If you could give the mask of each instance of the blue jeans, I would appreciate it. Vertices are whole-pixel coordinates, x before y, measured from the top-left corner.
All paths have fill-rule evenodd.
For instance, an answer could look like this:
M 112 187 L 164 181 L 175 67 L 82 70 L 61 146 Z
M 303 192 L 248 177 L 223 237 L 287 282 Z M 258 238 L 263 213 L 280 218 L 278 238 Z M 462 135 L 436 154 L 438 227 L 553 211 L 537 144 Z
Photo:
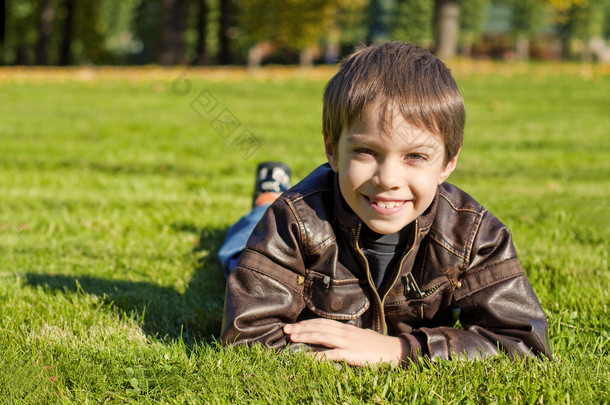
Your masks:
M 218 252 L 218 256 L 223 268 L 223 272 L 226 279 L 232 270 L 236 265 L 246 245 L 247 240 L 261 218 L 270 204 L 267 204 L 256 207 L 236 223 L 229 228 L 227 235 L 223 244 Z

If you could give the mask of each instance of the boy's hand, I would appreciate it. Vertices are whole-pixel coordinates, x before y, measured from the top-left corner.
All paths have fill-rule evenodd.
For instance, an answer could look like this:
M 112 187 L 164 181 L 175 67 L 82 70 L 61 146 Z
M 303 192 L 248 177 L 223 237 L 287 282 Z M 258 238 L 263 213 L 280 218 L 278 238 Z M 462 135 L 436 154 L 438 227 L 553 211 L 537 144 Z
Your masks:
M 403 341 L 397 337 L 386 336 L 369 329 L 363 329 L 336 321 L 322 318 L 318 318 L 285 325 L 283 331 L 290 336 L 291 342 L 322 345 L 331 349 L 316 353 L 316 357 L 321 360 L 344 361 L 349 364 L 359 366 L 364 366 L 368 364 L 385 363 L 390 363 L 394 366 L 399 365 L 403 351 Z

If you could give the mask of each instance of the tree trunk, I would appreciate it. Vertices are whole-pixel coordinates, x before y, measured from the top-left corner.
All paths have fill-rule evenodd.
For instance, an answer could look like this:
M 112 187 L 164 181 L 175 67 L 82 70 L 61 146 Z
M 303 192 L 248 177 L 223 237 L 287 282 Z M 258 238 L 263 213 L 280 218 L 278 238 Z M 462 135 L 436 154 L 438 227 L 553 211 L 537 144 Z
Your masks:
M 584 40 L 583 42 L 583 46 L 581 54 L 581 61 L 585 63 L 589 63 L 593 62 L 593 53 L 590 45 L 590 41 L 588 40 Z
M 161 18 L 159 10 L 157 8 L 158 4 L 147 1 L 142 1 L 136 8 L 134 22 L 134 35 L 142 41 L 142 48 L 140 52 L 133 57 L 133 63 L 143 65 L 153 63 L 158 63 L 161 49 L 161 44 L 160 40 L 161 36 Z
M 209 8 L 207 4 L 207 0 L 198 0 L 199 5 L 197 23 L 197 38 L 196 53 L 194 63 L 196 65 L 203 65 L 207 64 L 207 28 L 208 26 L 207 21 L 209 10 Z
M 219 26 L 218 37 L 219 41 L 218 60 L 218 64 L 224 65 L 231 63 L 230 50 L 230 39 L 229 32 L 231 23 L 232 13 L 231 0 L 220 0 L 220 11 Z
M 0 0 L 0 47 L 4 48 L 5 37 L 6 27 L 6 8 L 7 4 L 6 0 Z
M 327 64 L 331 64 L 333 65 L 338 63 L 340 55 L 341 49 L 340 44 L 337 42 L 332 41 L 334 42 L 329 42 L 326 47 L 325 54 L 325 63 Z
M 16 48 L 16 50 L 15 54 L 16 54 L 14 62 L 15 65 L 26 66 L 30 65 L 30 59 L 29 55 L 28 48 L 24 43 L 19 43 Z
M 265 41 L 257 44 L 251 47 L 248 51 L 248 68 L 255 69 L 260 67 L 264 59 L 277 50 L 273 42 L 269 41 Z
M 39 65 L 50 65 L 50 55 L 49 50 L 53 25 L 53 22 L 55 15 L 51 0 L 44 0 L 42 1 L 39 25 L 39 36 L 36 48 L 36 52 L 35 63 Z
M 525 35 L 521 34 L 517 37 L 515 50 L 516 56 L 516 60 L 521 61 L 527 61 L 529 58 L 529 38 Z
M 162 0 L 162 40 L 160 60 L 161 64 L 166 65 L 172 65 L 184 63 L 186 56 L 186 45 L 185 41 L 186 21 L 188 10 L 188 0 Z
M 458 37 L 459 27 L 459 4 L 457 0 L 435 0 L 435 28 L 436 38 L 435 54 L 441 59 L 454 58 L 457 54 Z
M 312 67 L 317 49 L 315 48 L 317 47 L 308 47 L 303 49 L 302 49 L 299 54 L 299 65 L 302 67 Z
M 610 47 L 606 45 L 606 41 L 604 40 L 602 36 L 595 36 L 590 39 L 588 44 L 590 51 L 591 49 L 592 54 L 596 56 L 598 61 L 605 64 L 610 63 Z
M 463 37 L 460 53 L 462 57 L 469 58 L 473 57 L 472 56 L 473 42 L 474 44 L 473 35 L 470 33 L 466 33 Z
M 64 20 L 59 52 L 59 65 L 66 66 L 72 62 L 72 46 L 74 31 L 74 22 L 75 0 L 65 0 L 64 6 L 66 11 L 66 16 Z
M 255 69 L 260 67 L 262 63 L 264 57 L 263 44 L 257 44 L 249 48 L 248 53 L 248 61 L 247 65 L 249 69 Z
M 561 59 L 563 60 L 567 60 L 571 58 L 571 54 L 570 43 L 569 37 L 567 35 L 565 36 L 561 36 L 560 38 L 561 50 Z

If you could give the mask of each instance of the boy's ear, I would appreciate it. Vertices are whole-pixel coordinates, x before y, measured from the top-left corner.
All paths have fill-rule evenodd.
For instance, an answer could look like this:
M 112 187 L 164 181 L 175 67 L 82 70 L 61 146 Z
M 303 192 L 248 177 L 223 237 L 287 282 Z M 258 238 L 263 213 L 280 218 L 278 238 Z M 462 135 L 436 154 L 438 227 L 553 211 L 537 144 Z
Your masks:
M 335 152 L 335 148 L 333 147 L 332 142 L 329 136 L 325 133 L 324 136 L 324 140 L 326 155 L 329 163 L 333 171 L 337 172 L 338 170 L 337 160 Z
M 456 168 L 457 164 L 458 157 L 461 150 L 461 148 L 460 148 L 457 153 L 445 166 L 441 171 L 439 178 L 438 184 L 440 184 L 444 182 Z

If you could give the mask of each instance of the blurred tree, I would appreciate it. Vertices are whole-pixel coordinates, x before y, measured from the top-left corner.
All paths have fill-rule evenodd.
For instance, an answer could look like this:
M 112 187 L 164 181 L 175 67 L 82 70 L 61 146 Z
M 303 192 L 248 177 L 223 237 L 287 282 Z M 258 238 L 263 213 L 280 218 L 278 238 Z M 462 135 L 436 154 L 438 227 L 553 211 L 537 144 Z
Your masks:
M 150 63 L 175 64 L 182 63 L 207 64 L 211 58 L 216 63 L 225 64 L 241 60 L 247 49 L 251 63 L 260 64 L 264 56 L 273 54 L 285 61 L 295 61 L 298 54 L 301 64 L 312 64 L 315 58 L 323 57 L 326 62 L 333 63 L 358 42 L 398 39 L 434 48 L 439 58 L 455 57 L 458 43 L 464 55 L 470 55 L 470 49 L 482 31 L 490 0 L 72 0 L 0 0 L 0 11 L 5 11 L 4 27 L 0 26 L 0 40 L 4 41 L 2 52 L 5 64 L 67 64 Z M 558 31 L 566 44 L 584 44 L 582 55 L 585 60 L 605 58 L 609 51 L 603 40 L 604 35 L 610 36 L 610 0 L 495 0 L 510 5 L 513 11 L 511 22 L 518 58 L 527 59 L 530 38 L 546 24 L 550 9 L 554 9 Z
M 73 64 L 91 63 L 95 64 L 108 63 L 111 56 L 104 48 L 104 34 L 100 20 L 100 13 L 101 5 L 103 0 L 89 0 L 78 2 L 75 0 L 66 0 L 58 6 L 57 13 L 57 19 L 61 21 L 59 32 L 59 57 L 58 64 L 63 66 Z
M 604 39 L 610 39 L 610 1 L 606 0 L 608 4 L 607 5 L 605 13 L 604 31 L 603 35 Z
M 240 36 L 243 45 L 247 48 L 262 42 L 276 40 L 277 34 L 275 30 L 279 21 L 279 11 L 280 3 L 276 0 L 241 0 L 238 4 L 238 12 L 237 19 Z
M 6 0 L 0 0 L 0 49 L 3 50 L 4 48 L 5 37 L 6 27 L 6 9 L 7 7 Z
M 142 50 L 143 45 L 141 40 L 136 36 L 136 21 L 137 11 L 143 0 L 102 0 L 99 4 L 97 15 L 94 20 L 97 27 L 96 31 L 99 33 L 102 48 L 100 52 L 103 59 L 103 63 L 127 63 L 132 62 L 130 58 Z
M 139 64 L 157 63 L 160 49 L 159 45 L 161 37 L 161 0 L 142 0 L 135 6 L 132 30 L 134 36 L 134 40 L 139 43 L 139 49 L 134 54 L 133 60 Z
M 434 28 L 435 36 L 435 52 L 438 57 L 442 59 L 452 58 L 457 55 L 457 49 L 459 30 L 459 26 L 460 4 L 459 0 L 435 0 Z
M 581 0 L 580 2 L 573 4 L 567 9 L 558 10 L 563 14 L 560 19 L 561 31 L 571 39 L 578 39 L 582 44 L 582 49 L 581 56 L 583 61 L 589 62 L 593 61 L 594 54 L 600 60 L 604 62 L 610 62 L 610 51 L 604 42 L 605 26 L 610 10 L 610 0 Z
M 337 0 L 337 7 L 335 11 L 333 28 L 331 28 L 331 35 L 337 35 L 338 44 L 350 47 L 359 42 L 365 42 L 368 32 L 368 28 L 366 24 L 368 16 L 368 4 L 370 0 Z
M 563 11 L 567 11 L 573 7 L 573 6 L 582 5 L 589 1 L 587 0 L 544 0 L 546 3 L 550 5 L 557 10 Z M 592 0 L 595 1 L 597 0 Z
M 74 58 L 73 63 L 89 63 L 94 64 L 115 63 L 114 55 L 107 50 L 105 41 L 108 36 L 108 27 L 104 24 L 102 10 L 105 3 L 118 0 L 79 0 L 75 8 L 74 27 Z M 122 0 L 127 4 L 130 0 Z
M 331 11 L 331 21 L 328 31 L 325 36 L 324 41 L 326 48 L 324 58 L 325 63 L 334 64 L 338 62 L 345 48 L 347 52 L 351 53 L 357 44 L 365 43 L 369 31 L 368 20 L 369 0 L 337 0 L 335 9 Z
M 434 3 L 429 0 L 398 0 L 392 23 L 392 37 L 404 41 L 423 45 L 427 42 L 431 41 L 433 35 L 432 30 L 432 23 L 434 19 Z
M 33 57 L 31 49 L 36 40 L 36 31 L 34 28 L 36 25 L 36 4 L 34 0 L 23 0 L 19 2 L 9 2 L 6 6 L 6 31 L 4 55 L 5 63 L 21 65 L 27 65 L 32 63 Z
M 180 64 L 186 62 L 186 51 L 185 36 L 187 27 L 186 24 L 188 8 L 188 0 L 162 0 L 162 7 L 161 11 L 162 19 L 162 31 L 160 57 L 160 63 L 164 65 L 171 65 Z
M 219 44 L 218 51 L 218 64 L 225 65 L 231 63 L 231 42 L 234 36 L 235 30 L 235 7 L 232 0 L 219 0 L 219 8 L 218 39 Z M 265 5 L 261 4 L 261 10 L 264 10 Z
M 532 36 L 538 32 L 543 23 L 544 4 L 543 0 L 509 0 L 512 7 L 511 22 L 512 32 L 515 38 L 515 54 L 517 60 L 523 61 L 529 59 L 529 43 Z
M 334 18 L 337 12 L 338 2 L 335 0 L 310 0 L 306 1 L 298 0 L 285 0 L 285 7 L 280 7 L 280 21 L 278 33 L 278 39 L 281 44 L 292 51 L 299 53 L 299 60 L 301 65 L 312 65 L 314 56 L 315 49 L 325 37 L 334 23 Z
M 490 4 L 490 0 L 460 0 L 460 25 L 461 53 L 463 56 L 470 57 L 472 56 L 472 49 L 473 43 L 479 39 L 482 33 Z
M 195 3 L 197 7 L 196 12 L 197 17 L 196 22 L 196 36 L 195 55 L 193 59 L 193 64 L 198 65 L 204 65 L 208 63 L 207 56 L 207 35 L 209 11 L 209 7 L 206 0 L 196 0 Z
M 65 0 L 60 8 L 63 21 L 61 28 L 61 37 L 59 51 L 59 59 L 58 64 L 61 66 L 69 65 L 73 61 L 72 48 L 74 30 L 75 0 Z
M 39 5 L 40 11 L 39 13 L 38 38 L 36 46 L 35 59 L 35 63 L 39 65 L 50 65 L 50 49 L 53 27 L 53 23 L 55 16 L 54 6 L 52 0 L 41 0 Z
M 249 48 L 249 65 L 255 66 L 261 62 L 263 56 L 270 53 L 275 49 L 286 49 L 300 54 L 300 63 L 304 65 L 312 64 L 316 47 L 337 27 L 336 19 L 341 2 L 337 0 L 241 0 L 240 4 L 238 20 L 243 47 Z
M 368 13 L 370 17 L 369 28 L 368 42 L 380 42 L 390 39 L 393 19 L 396 8 L 396 0 L 370 0 Z

